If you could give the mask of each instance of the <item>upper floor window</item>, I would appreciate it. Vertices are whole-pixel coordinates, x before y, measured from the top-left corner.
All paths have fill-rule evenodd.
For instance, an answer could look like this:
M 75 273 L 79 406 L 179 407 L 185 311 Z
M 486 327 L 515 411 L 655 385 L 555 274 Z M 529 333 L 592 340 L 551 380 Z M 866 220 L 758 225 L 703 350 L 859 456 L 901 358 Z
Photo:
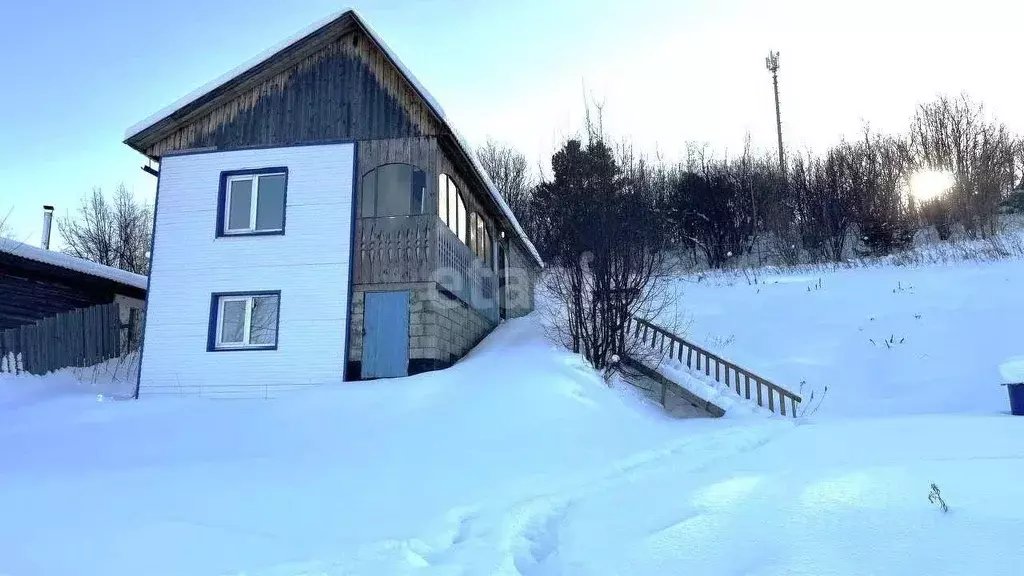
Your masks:
M 234 171 L 222 173 L 222 179 L 219 206 L 218 235 L 273 234 L 284 234 L 287 178 L 287 168 L 269 168 L 246 171 Z
M 469 240 L 468 244 L 472 251 L 485 262 L 490 265 L 492 261 L 491 249 L 492 249 L 489 231 L 485 221 L 480 215 L 474 212 L 470 214 L 469 221 Z
M 438 213 L 440 218 L 461 241 L 468 244 L 466 233 L 467 228 L 465 203 L 460 192 L 452 179 L 444 174 L 440 174 L 438 188 Z
M 363 176 L 359 210 L 359 217 L 384 217 L 422 214 L 424 199 L 426 192 L 426 180 L 424 172 L 408 164 L 395 163 L 382 165 L 368 172 Z

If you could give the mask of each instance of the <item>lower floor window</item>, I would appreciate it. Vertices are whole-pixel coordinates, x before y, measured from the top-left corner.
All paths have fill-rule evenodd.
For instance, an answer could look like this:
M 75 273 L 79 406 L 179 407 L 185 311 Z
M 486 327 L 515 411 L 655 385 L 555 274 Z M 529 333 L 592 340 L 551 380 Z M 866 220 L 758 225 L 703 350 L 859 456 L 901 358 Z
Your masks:
M 214 294 L 211 309 L 211 335 L 210 350 L 262 349 L 276 349 L 279 316 L 280 292 Z

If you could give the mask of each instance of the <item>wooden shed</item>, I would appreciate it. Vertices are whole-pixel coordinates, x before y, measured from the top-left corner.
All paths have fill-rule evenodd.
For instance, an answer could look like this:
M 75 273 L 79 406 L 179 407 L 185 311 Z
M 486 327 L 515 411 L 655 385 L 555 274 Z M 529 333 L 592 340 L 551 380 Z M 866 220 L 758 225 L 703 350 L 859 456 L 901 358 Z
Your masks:
M 80 259 L 66 254 L 46 250 L 9 239 L 0 239 L 0 330 L 31 324 L 64 312 L 120 301 L 142 308 L 146 293 L 147 277 Z

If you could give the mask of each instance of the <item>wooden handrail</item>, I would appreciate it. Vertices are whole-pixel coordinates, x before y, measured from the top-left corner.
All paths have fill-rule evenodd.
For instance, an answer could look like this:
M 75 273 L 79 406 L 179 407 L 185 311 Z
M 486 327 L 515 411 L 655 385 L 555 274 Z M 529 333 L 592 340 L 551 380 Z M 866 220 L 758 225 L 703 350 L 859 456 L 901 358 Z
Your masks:
M 669 356 L 683 362 L 683 351 L 686 350 L 686 366 L 691 369 L 703 370 L 706 376 L 711 377 L 711 362 L 715 363 L 714 374 L 715 381 L 734 388 L 737 394 L 751 400 L 751 382 L 755 385 L 757 406 L 765 407 L 763 390 L 767 389 L 767 409 L 787 416 L 787 399 L 790 403 L 790 412 L 794 419 L 797 415 L 797 406 L 803 399 L 798 395 L 697 345 L 692 343 L 649 321 L 635 317 L 627 320 L 626 333 L 650 348 L 664 354 L 667 340 Z M 778 410 L 775 404 L 775 395 L 779 397 Z M 741 390 L 741 376 L 744 384 Z M 730 372 L 733 376 L 730 382 Z

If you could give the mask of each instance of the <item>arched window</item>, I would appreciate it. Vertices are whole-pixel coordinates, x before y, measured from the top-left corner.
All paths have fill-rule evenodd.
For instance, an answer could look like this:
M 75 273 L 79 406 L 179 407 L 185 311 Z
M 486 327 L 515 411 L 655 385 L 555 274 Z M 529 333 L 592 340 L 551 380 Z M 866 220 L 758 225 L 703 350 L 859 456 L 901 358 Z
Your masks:
M 466 234 L 467 225 L 465 204 L 460 192 L 452 179 L 442 172 L 439 176 L 438 189 L 438 215 L 449 228 L 464 243 L 468 244 Z
M 359 217 L 384 217 L 420 214 L 423 212 L 423 204 L 426 184 L 425 173 L 417 168 L 408 164 L 396 163 L 381 165 L 363 175 L 359 209 Z

